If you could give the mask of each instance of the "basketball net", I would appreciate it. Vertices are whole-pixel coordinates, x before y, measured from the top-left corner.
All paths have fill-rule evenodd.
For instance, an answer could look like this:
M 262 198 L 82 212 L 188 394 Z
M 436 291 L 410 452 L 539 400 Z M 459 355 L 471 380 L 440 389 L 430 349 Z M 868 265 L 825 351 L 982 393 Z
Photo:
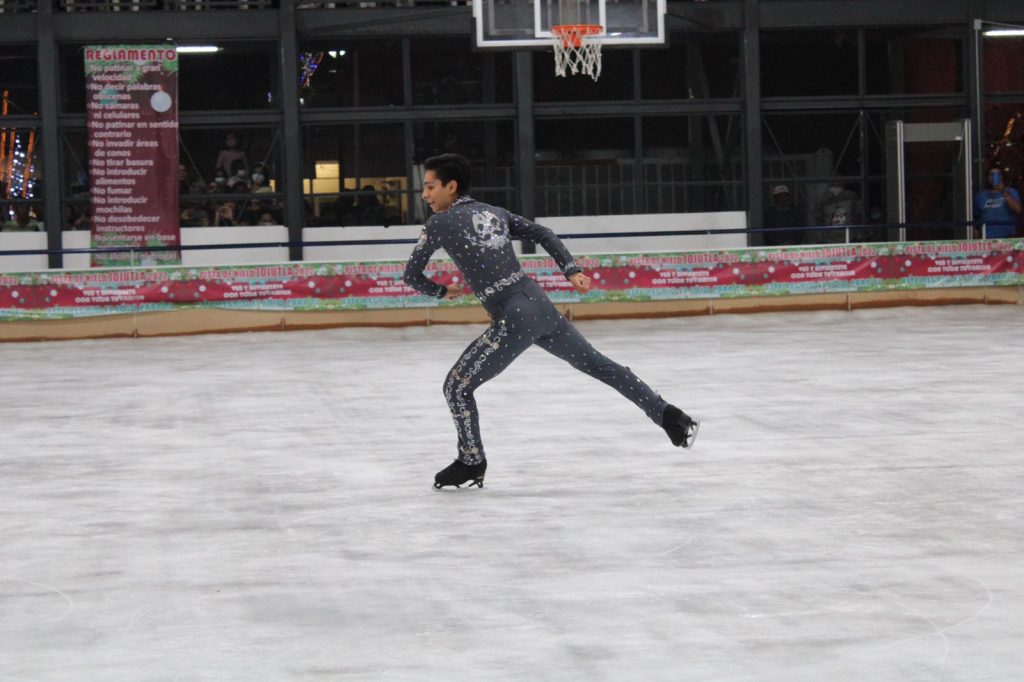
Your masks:
M 601 26 L 590 24 L 568 24 L 551 26 L 555 56 L 555 72 L 557 76 L 584 74 L 597 81 L 601 72 L 601 43 L 592 39 L 601 33 Z

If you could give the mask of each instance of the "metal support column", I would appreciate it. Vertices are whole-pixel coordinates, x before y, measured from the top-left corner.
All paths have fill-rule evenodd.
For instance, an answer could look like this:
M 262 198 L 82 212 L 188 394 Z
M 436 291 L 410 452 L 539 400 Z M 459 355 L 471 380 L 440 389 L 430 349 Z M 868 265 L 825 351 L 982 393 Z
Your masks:
M 42 1 L 38 3 L 37 15 L 38 37 L 37 48 L 38 64 L 39 100 L 42 123 L 43 196 L 44 202 L 43 213 L 47 234 L 47 248 L 51 250 L 62 249 L 62 216 L 61 197 L 62 175 L 60 167 L 60 131 L 58 125 L 59 97 L 57 54 L 54 33 L 54 2 Z M 49 253 L 48 258 L 48 268 L 61 268 L 63 264 L 61 253 Z
M 967 74 L 968 91 L 971 95 L 970 108 L 970 116 L 972 124 L 974 145 L 971 150 L 974 159 L 976 176 L 983 179 L 985 173 L 984 164 L 985 160 L 984 143 L 984 112 L 982 102 L 983 77 L 981 72 L 983 60 L 982 29 L 982 20 L 974 19 L 969 29 L 969 48 L 967 52 Z
M 747 197 L 747 227 L 763 227 L 764 208 L 763 203 L 762 143 L 761 128 L 760 54 L 759 37 L 760 18 L 757 0 L 744 0 L 743 57 L 745 96 L 744 104 L 746 155 L 745 174 Z M 752 238 L 748 234 L 748 244 L 757 245 L 763 243 L 763 235 L 759 233 Z
M 518 50 L 515 54 L 515 98 L 517 110 L 516 128 L 518 177 L 520 194 L 519 211 L 523 216 L 531 220 L 536 218 L 536 176 L 535 141 L 533 107 L 533 81 L 532 52 Z M 523 253 L 536 253 L 536 246 L 532 243 L 523 241 Z
M 279 12 L 280 18 L 279 51 L 281 97 L 283 112 L 282 156 L 284 169 L 283 180 L 285 199 L 284 221 L 288 228 L 289 241 L 293 243 L 289 249 L 289 260 L 302 261 L 303 251 L 301 244 L 304 215 L 301 131 L 299 120 L 299 58 L 296 31 L 295 0 L 281 0 Z
M 898 225 L 896 229 L 890 228 L 889 241 L 906 241 L 905 166 L 904 122 L 900 120 L 886 122 L 885 131 L 885 141 L 887 165 L 887 218 L 887 223 Z

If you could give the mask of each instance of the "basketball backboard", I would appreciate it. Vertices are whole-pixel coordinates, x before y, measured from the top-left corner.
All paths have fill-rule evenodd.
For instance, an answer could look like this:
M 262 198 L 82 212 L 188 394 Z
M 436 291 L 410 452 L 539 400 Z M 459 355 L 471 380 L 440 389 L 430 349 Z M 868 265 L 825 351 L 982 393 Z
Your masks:
M 553 38 L 551 26 L 571 24 L 591 24 L 603 27 L 595 40 L 606 46 L 613 45 L 661 44 L 665 42 L 664 22 L 667 0 L 473 0 L 473 11 L 476 27 L 476 44 L 479 48 L 502 49 L 515 49 L 533 47 L 551 47 Z

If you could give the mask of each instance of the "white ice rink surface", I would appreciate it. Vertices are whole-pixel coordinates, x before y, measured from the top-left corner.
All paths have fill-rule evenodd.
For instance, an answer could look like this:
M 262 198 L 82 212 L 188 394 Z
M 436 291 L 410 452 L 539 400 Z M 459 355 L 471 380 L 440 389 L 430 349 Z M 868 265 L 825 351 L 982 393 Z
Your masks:
M 593 322 L 579 325 L 594 344 L 705 421 L 694 450 L 672 448 L 662 431 L 613 391 L 534 348 L 478 393 L 490 465 L 484 489 L 434 491 L 431 477 L 454 456 L 454 430 L 440 392 L 444 373 L 482 326 L 445 326 L 0 345 L 5 391 L 0 412 L 0 680 L 624 680 L 812 682 L 1015 681 L 1024 679 L 1024 313 L 1016 306 L 964 307 Z

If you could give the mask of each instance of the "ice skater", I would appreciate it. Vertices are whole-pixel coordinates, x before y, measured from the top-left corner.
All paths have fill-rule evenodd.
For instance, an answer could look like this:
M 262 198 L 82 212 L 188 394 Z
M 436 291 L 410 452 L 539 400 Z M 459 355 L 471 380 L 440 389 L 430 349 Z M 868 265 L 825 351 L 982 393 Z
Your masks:
M 424 161 L 423 198 L 435 214 L 427 222 L 407 264 L 403 281 L 423 294 L 446 300 L 463 295 L 466 282 L 493 320 L 487 330 L 469 346 L 448 373 L 442 388 L 458 434 L 458 455 L 454 462 L 435 476 L 434 487 L 459 486 L 468 482 L 481 488 L 488 463 L 481 438 L 474 392 L 484 383 L 496 376 L 529 347 L 535 344 L 583 372 L 611 386 L 645 412 L 650 419 L 665 430 L 673 445 L 691 448 L 700 424 L 664 399 L 628 369 L 599 354 L 550 301 L 540 286 L 523 272 L 512 245 L 512 239 L 527 239 L 541 245 L 552 257 L 578 293 L 588 293 L 591 282 L 553 231 L 503 209 L 476 201 L 469 196 L 471 168 L 468 160 L 458 154 L 443 154 Z M 422 274 L 433 253 L 443 248 L 461 272 L 463 280 L 446 288 Z

